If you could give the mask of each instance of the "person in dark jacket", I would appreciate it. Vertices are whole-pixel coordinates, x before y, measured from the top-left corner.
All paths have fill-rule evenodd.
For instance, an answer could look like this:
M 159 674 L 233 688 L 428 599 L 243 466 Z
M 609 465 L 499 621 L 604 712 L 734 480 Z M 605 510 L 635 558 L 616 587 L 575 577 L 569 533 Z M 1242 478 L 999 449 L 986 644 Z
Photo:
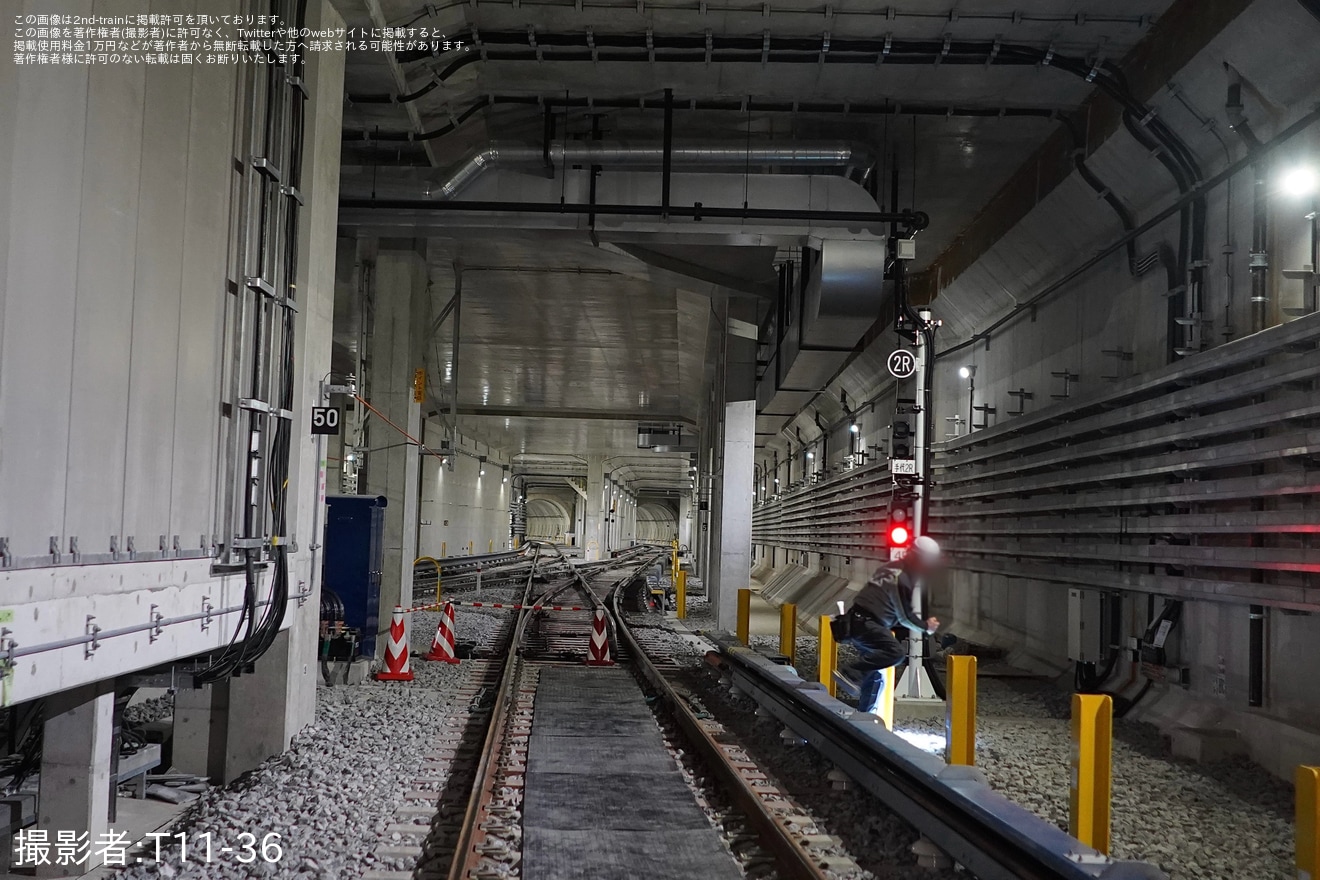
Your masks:
M 892 632 L 899 627 L 908 629 L 915 638 L 937 631 L 940 622 L 932 616 L 921 622 L 912 603 L 914 589 L 940 559 L 939 543 L 927 536 L 920 536 L 902 558 L 879 569 L 858 593 L 847 613 L 849 637 L 846 641 L 858 650 L 860 659 L 842 671 L 846 677 L 859 683 L 858 710 L 876 714 L 884 687 L 884 674 L 905 658 L 906 650 Z

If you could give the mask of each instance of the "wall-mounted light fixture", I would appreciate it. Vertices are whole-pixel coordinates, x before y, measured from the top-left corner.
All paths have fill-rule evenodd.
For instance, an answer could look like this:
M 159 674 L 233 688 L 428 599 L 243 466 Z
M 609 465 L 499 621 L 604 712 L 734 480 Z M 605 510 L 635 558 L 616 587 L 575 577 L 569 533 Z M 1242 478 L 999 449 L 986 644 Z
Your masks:
M 973 425 L 975 383 L 976 365 L 965 365 L 959 368 L 959 376 L 968 381 L 968 418 L 969 433 Z
M 1281 193 L 1291 197 L 1300 198 L 1314 194 L 1320 186 L 1320 179 L 1314 169 L 1308 166 L 1296 166 L 1285 171 L 1279 179 Z

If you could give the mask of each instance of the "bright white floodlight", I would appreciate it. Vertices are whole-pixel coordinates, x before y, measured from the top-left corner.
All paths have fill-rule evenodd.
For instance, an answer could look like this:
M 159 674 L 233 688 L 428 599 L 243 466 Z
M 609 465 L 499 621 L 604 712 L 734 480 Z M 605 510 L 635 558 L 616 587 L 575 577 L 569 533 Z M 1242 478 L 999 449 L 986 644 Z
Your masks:
M 1285 172 L 1280 180 L 1281 188 L 1284 193 L 1293 197 L 1304 197 L 1315 193 L 1319 182 L 1315 169 L 1305 166 L 1298 166 Z

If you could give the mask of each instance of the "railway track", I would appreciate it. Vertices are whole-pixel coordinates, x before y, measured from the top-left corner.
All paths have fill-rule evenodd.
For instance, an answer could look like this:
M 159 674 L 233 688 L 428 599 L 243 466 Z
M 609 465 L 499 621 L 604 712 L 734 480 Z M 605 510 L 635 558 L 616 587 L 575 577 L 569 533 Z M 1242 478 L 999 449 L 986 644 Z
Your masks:
M 662 880 L 670 876 L 810 878 L 845 877 L 857 869 L 830 838 L 820 835 L 785 791 L 778 789 L 719 725 L 689 705 L 691 699 L 668 682 L 662 670 L 678 668 L 659 642 L 634 633 L 626 608 L 644 609 L 644 573 L 664 552 L 644 547 L 619 559 L 568 567 L 536 594 L 529 578 L 524 605 L 576 604 L 581 610 L 550 613 L 526 609 L 518 614 L 496 696 L 480 720 L 485 726 L 479 757 L 467 764 L 473 777 L 465 815 L 456 834 L 450 820 L 436 822 L 446 833 L 434 835 L 414 877 L 459 880 L 560 876 L 565 858 L 617 858 L 594 850 L 588 833 L 600 848 L 612 832 L 619 832 L 627 849 L 652 847 L 649 855 L 633 851 L 632 871 Z M 598 612 L 605 616 L 614 668 L 592 670 L 584 666 Z M 594 709 L 611 729 L 628 724 L 637 736 L 617 739 L 589 734 L 576 741 L 558 734 L 575 730 Z M 660 807 L 648 806 L 654 826 L 623 820 L 629 800 L 666 799 L 659 791 L 674 794 L 670 820 Z M 733 808 L 722 830 L 712 827 L 703 810 L 711 801 Z M 579 806 L 580 824 L 557 807 L 560 803 Z M 628 777 L 649 767 L 656 775 L 641 783 Z M 592 772 L 565 773 L 565 763 L 591 766 Z M 645 787 L 645 794 L 628 793 L 629 785 Z M 662 706 L 659 726 L 650 704 Z M 693 785 L 694 776 L 706 780 L 705 790 Z M 546 779 L 556 780 L 555 792 L 547 791 Z M 609 829 L 611 821 L 623 822 L 625 828 Z M 575 853 L 561 852 L 560 840 Z M 691 756 L 682 768 L 678 755 Z M 689 835 L 675 845 L 674 835 Z M 575 867 L 590 874 L 588 864 Z
M 761 769 L 730 731 L 716 721 L 686 684 L 684 672 L 709 645 L 694 637 L 680 658 L 673 633 L 645 610 L 645 573 L 665 552 L 644 546 L 613 560 L 573 565 L 552 545 L 543 545 L 524 563 L 522 598 L 487 656 L 474 660 L 463 695 L 471 700 L 437 738 L 434 765 L 450 765 L 442 786 L 419 780 L 400 809 L 413 827 L 413 836 L 391 845 L 421 849 L 414 871 L 381 874 L 376 880 L 512 880 L 570 876 L 646 876 L 652 880 L 687 877 L 781 880 L 844 880 L 865 874 L 837 840 L 821 831 L 804 808 Z M 1062 831 L 1035 828 L 1019 808 L 1008 823 L 989 813 L 975 820 L 937 809 L 930 782 L 899 779 L 891 768 L 884 782 L 921 805 L 908 807 L 921 831 L 986 878 L 1156 877 L 1141 866 L 1057 856 Z M 893 807 L 895 799 L 868 781 L 880 765 L 851 746 L 840 752 L 835 728 L 857 726 L 792 675 L 749 652 L 723 645 L 721 650 L 741 686 L 757 693 L 764 710 L 843 768 L 870 761 L 847 772 Z M 605 622 L 615 666 L 603 669 L 585 666 L 598 614 Z M 959 797 L 967 797 L 967 780 L 938 781 Z M 821 717 L 797 717 L 794 702 L 805 699 Z M 415 830 L 427 814 L 432 814 L 420 841 Z M 770 697 L 775 686 L 783 693 L 780 704 Z M 978 792 L 978 803 L 1000 806 Z M 1045 845 L 1030 843 L 1038 832 Z M 639 782 L 633 774 L 654 773 Z

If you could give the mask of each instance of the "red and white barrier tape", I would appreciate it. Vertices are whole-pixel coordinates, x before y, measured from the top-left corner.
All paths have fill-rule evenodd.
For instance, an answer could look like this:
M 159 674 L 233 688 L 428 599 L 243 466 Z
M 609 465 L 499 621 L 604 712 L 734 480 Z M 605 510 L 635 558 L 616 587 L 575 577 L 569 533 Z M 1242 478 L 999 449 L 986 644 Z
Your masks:
M 514 611 L 525 610 L 565 612 L 576 611 L 589 611 L 594 609 L 587 606 L 568 606 L 535 604 L 530 605 L 503 603 L 473 602 L 447 600 L 440 602 L 403 609 L 403 613 L 410 613 L 418 611 L 440 610 L 446 604 L 451 604 L 457 607 L 491 608 Z

